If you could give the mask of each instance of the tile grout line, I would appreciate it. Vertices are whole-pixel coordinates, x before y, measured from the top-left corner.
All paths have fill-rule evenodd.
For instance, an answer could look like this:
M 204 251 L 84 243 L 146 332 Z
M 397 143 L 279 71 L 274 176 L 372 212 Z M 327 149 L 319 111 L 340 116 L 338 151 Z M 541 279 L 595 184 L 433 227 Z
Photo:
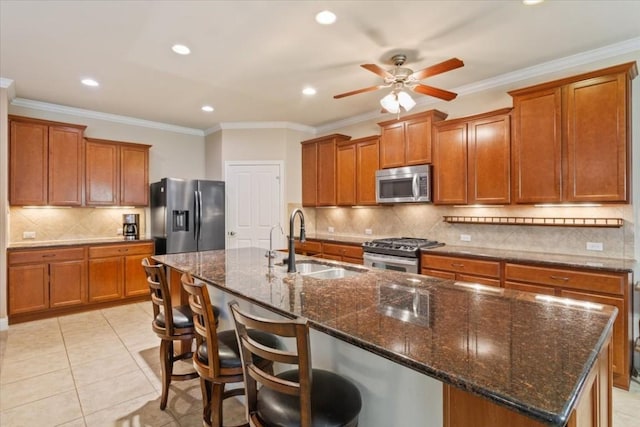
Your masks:
M 56 319 L 60 333 L 62 337 L 63 343 L 65 349 L 65 353 L 67 357 L 67 361 L 69 366 L 69 370 L 72 377 L 75 392 L 78 403 L 82 417 L 83 424 L 86 426 L 85 412 L 80 399 L 78 387 L 70 359 L 64 332 L 61 324 L 60 323 L 60 318 L 59 315 Z M 72 419 L 67 422 L 73 421 Z

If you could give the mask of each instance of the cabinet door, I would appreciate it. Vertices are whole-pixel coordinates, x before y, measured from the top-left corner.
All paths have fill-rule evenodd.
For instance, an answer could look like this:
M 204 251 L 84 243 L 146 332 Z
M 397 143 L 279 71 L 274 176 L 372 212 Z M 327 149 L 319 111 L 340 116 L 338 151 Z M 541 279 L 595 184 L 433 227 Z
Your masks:
M 50 308 L 78 305 L 85 303 L 87 298 L 87 268 L 86 261 L 82 260 L 76 261 L 58 262 L 49 264 L 50 274 L 49 282 L 50 302 Z
M 380 168 L 390 168 L 404 166 L 405 164 L 405 129 L 404 122 L 399 122 L 384 126 L 381 129 L 380 144 Z
M 82 205 L 82 192 L 84 157 L 83 146 L 84 142 L 82 130 L 58 126 L 49 126 L 48 158 L 49 163 L 48 174 L 48 204 L 55 205 L 78 206 Z
M 48 126 L 42 124 L 21 122 L 12 120 L 10 125 L 9 166 L 10 171 L 9 178 L 9 201 L 11 205 L 47 205 L 48 188 L 47 182 L 48 176 Z
M 444 125 L 436 128 L 434 139 L 434 151 L 433 155 L 434 171 L 434 204 L 467 204 L 467 127 L 465 122 L 451 125 Z
M 10 315 L 47 309 L 49 305 L 48 264 L 37 264 L 8 267 L 8 295 L 9 299 L 8 310 L 8 314 Z
M 123 294 L 124 276 L 124 257 L 110 257 L 104 258 L 89 259 L 89 302 L 96 302 L 112 300 L 121 298 Z
M 627 97 L 626 77 L 624 73 L 590 79 L 570 84 L 565 87 L 567 135 L 567 169 L 565 197 L 569 201 L 596 201 L 601 202 L 612 201 L 619 202 L 628 200 L 627 153 L 627 119 L 626 115 Z
M 356 159 L 356 203 L 359 205 L 372 205 L 376 204 L 375 181 L 375 173 L 379 168 L 379 139 L 378 137 L 357 142 L 356 147 L 357 152 Z
M 336 150 L 336 163 L 337 175 L 336 190 L 337 194 L 336 197 L 337 205 L 345 205 L 347 206 L 356 204 L 356 144 L 339 145 Z
M 317 164 L 318 158 L 317 143 L 307 143 L 302 145 L 301 150 L 302 162 L 301 166 L 302 170 L 302 205 L 313 207 L 317 205 L 317 182 L 318 178 L 317 173 Z
M 334 138 L 330 140 L 318 142 L 318 163 L 317 174 L 318 178 L 317 189 L 317 204 L 320 206 L 332 206 L 336 204 L 336 142 Z
M 510 118 L 507 114 L 494 117 L 473 121 L 468 124 L 468 203 L 491 204 L 510 203 Z
M 405 123 L 405 164 L 410 165 L 427 164 L 432 162 L 431 120 L 429 117 L 410 120 Z
M 87 141 L 86 144 L 86 205 L 102 205 L 113 206 L 118 204 L 119 198 L 118 190 L 119 188 L 119 147 L 115 144 L 103 143 L 91 141 Z
M 627 370 L 628 365 L 625 361 L 625 353 L 628 346 L 625 337 L 625 331 L 627 330 L 626 321 L 626 314 L 624 302 L 623 298 L 618 298 L 592 294 L 588 293 L 565 290 L 561 290 L 560 295 L 564 297 L 585 301 L 614 306 L 618 308 L 618 314 L 613 327 L 612 344 L 613 348 L 612 367 L 614 375 L 619 375 L 627 378 L 629 374 Z
M 514 202 L 519 203 L 533 203 L 558 202 L 562 200 L 561 185 L 562 170 L 561 159 L 562 144 L 561 133 L 561 88 L 556 88 L 514 97 L 513 124 L 512 154 Z
M 125 296 L 148 295 L 150 291 L 148 285 L 145 272 L 141 265 L 142 259 L 151 256 L 151 253 L 145 255 L 127 256 L 125 260 Z
M 147 206 L 149 194 L 148 169 L 148 147 L 144 146 L 139 147 L 128 145 L 122 145 L 120 148 L 120 205 L 127 206 Z

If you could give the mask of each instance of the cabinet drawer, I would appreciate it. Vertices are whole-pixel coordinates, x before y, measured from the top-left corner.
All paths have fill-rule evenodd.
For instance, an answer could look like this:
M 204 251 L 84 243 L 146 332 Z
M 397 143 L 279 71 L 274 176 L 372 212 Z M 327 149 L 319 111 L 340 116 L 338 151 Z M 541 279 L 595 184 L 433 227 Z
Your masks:
M 363 258 L 363 252 L 362 247 L 358 246 L 344 245 L 325 243 L 323 245 L 323 254 L 329 254 L 343 256 L 353 258 Z
M 112 245 L 89 247 L 89 258 L 98 258 L 119 256 L 138 255 L 153 254 L 153 243 L 141 243 L 137 244 L 126 244 Z
M 429 255 L 423 254 L 421 260 L 422 264 L 422 268 L 429 269 L 437 269 L 462 273 L 486 276 L 500 278 L 500 262 L 496 261 L 487 261 L 471 259 L 460 257 L 456 257 Z
M 17 251 L 13 251 L 9 252 L 8 263 L 11 265 L 31 263 L 51 262 L 77 260 L 83 260 L 85 257 L 85 249 L 82 247 L 74 247 L 76 248 L 52 249 L 39 250 Z
M 317 241 L 309 241 L 301 242 L 297 240 L 295 242 L 295 247 L 297 251 L 304 252 L 322 252 L 322 243 Z
M 505 280 L 520 281 L 566 288 L 581 289 L 620 295 L 624 294 L 625 275 L 623 275 L 590 272 L 575 270 L 559 269 L 506 263 L 505 266 Z

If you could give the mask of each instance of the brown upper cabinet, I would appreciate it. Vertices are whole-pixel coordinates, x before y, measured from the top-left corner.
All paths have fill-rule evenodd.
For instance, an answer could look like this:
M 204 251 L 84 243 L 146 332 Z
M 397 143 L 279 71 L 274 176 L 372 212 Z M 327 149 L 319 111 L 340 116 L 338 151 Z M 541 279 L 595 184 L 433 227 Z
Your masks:
M 336 205 L 336 156 L 337 144 L 342 141 L 348 141 L 352 137 L 340 134 L 334 134 L 301 142 L 302 146 L 302 202 L 303 206 L 331 206 Z
M 514 101 L 512 158 L 514 203 L 583 202 L 625 202 L 629 201 L 630 121 L 631 81 L 637 74 L 637 65 L 633 62 L 509 92 Z
M 356 205 L 376 205 L 375 188 L 375 173 L 379 166 L 379 137 L 376 135 L 338 143 L 336 155 L 337 181 L 337 205 L 347 206 Z
M 128 143 L 86 138 L 86 204 L 100 206 L 147 206 L 149 194 L 148 169 L 148 157 L 149 145 Z
M 83 133 L 86 126 L 40 120 L 16 116 L 9 116 L 10 127 L 9 162 L 9 201 L 11 205 L 41 205 L 82 206 L 83 161 L 84 145 Z
M 445 119 L 447 114 L 434 109 L 424 112 L 406 116 L 399 120 L 393 120 L 377 123 L 381 127 L 380 146 L 380 168 L 387 168 L 400 167 L 408 165 L 428 164 L 432 162 L 431 150 L 432 124 Z
M 433 157 L 433 177 L 434 195 L 433 200 L 435 204 L 508 204 L 510 200 L 510 109 L 502 109 L 496 111 L 458 119 L 438 122 L 434 124 Z

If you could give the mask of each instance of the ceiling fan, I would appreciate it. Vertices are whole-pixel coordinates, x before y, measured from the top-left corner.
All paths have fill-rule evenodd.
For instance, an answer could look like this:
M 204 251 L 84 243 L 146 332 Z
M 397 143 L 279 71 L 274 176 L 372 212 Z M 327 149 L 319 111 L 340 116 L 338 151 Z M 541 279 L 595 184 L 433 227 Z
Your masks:
M 375 64 L 362 64 L 361 67 L 378 75 L 384 79 L 384 83 L 382 84 L 335 95 L 333 99 L 339 99 L 345 97 L 389 87 L 393 88 L 392 92 L 381 100 L 381 104 L 386 111 L 393 113 L 399 113 L 401 106 L 407 112 L 417 104 L 403 89 L 409 89 L 415 92 L 449 101 L 455 99 L 457 94 L 449 91 L 420 83 L 422 79 L 443 73 L 464 66 L 464 62 L 456 57 L 415 72 L 403 66 L 407 59 L 406 55 L 398 54 L 391 58 L 394 68 L 388 71 Z

